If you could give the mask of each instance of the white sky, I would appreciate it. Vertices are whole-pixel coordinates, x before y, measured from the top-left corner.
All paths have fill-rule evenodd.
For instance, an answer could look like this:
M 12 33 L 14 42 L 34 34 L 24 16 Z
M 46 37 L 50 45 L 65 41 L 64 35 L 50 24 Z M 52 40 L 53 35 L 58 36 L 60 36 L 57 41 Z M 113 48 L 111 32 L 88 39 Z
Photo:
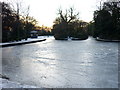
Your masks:
M 101 0 L 23 0 L 22 2 L 26 2 L 25 3 L 27 7 L 29 4 L 30 8 L 30 16 L 33 16 L 38 22 L 39 20 L 39 24 L 40 26 L 42 25 L 51 27 L 53 24 L 53 22 L 57 16 L 57 12 L 58 12 L 57 10 L 61 7 L 63 10 L 68 9 L 70 8 L 68 7 L 74 7 L 76 10 L 76 12 L 79 12 L 79 17 L 80 19 L 88 22 L 92 20 L 93 18 L 93 14 L 94 10 L 96 10 L 97 9 L 96 4 L 97 4 L 99 3 L 97 2 Z M 4 1 L 6 0 L 2 0 Z

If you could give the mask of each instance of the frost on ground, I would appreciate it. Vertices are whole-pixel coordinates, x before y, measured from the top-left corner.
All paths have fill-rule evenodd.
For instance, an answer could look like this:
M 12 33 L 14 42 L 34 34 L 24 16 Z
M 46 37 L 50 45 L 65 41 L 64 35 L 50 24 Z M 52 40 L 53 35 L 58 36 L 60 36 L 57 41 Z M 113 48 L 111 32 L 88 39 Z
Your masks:
M 25 85 L 15 82 L 10 81 L 6 79 L 0 78 L 0 82 L 1 82 L 0 84 L 0 88 L 37 88 L 39 87 L 29 85 Z

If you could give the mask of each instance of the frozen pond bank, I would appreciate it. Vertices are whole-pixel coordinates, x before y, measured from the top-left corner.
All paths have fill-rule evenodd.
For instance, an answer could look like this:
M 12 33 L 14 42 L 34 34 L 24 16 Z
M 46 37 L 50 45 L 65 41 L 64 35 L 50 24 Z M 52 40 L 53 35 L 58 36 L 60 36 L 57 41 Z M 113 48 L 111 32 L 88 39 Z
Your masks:
M 17 41 L 4 43 L 0 43 L 0 47 L 6 47 L 18 45 L 28 44 L 33 43 L 45 41 L 46 39 L 42 37 L 37 37 L 39 38 L 29 38 L 26 40 Z M 43 39 L 42 40 L 42 38 L 43 38 Z

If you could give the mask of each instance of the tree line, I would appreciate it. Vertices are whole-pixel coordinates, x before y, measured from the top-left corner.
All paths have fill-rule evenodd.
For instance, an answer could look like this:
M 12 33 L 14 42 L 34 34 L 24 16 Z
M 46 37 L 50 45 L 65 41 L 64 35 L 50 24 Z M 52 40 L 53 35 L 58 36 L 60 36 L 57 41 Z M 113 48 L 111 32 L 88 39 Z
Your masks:
M 18 41 L 23 39 L 28 40 L 26 39 L 30 37 L 30 31 L 34 30 L 38 30 L 39 31 L 38 34 L 41 35 L 54 35 L 55 39 L 58 40 L 65 40 L 69 38 L 71 38 L 74 40 L 84 40 L 88 38 L 88 36 L 92 36 L 95 38 L 100 37 L 98 38 L 105 39 L 116 40 L 120 40 L 120 2 L 119 0 L 115 2 L 111 1 L 107 1 L 100 5 L 100 7 L 98 10 L 94 11 L 94 15 L 93 20 L 89 22 L 89 23 L 79 19 L 79 13 L 74 10 L 76 9 L 72 8 L 67 9 L 64 11 L 60 8 L 58 11 L 58 18 L 57 16 L 54 22 L 53 28 L 51 31 L 47 31 L 46 28 L 46 27 L 35 26 L 37 25 L 37 20 L 30 16 L 29 15 L 29 7 L 27 8 L 27 12 L 24 12 L 27 14 L 21 15 L 20 10 L 21 9 L 18 2 L 16 5 L 17 7 L 16 11 L 14 8 L 13 9 L 9 3 L 1 2 L 0 3 L 1 7 L 2 5 L 2 12 L 0 12 L 0 14 L 2 18 L 2 42 L 14 41 Z
M 72 8 L 69 9 L 65 12 L 61 9 L 58 10 L 58 16 L 54 22 L 53 28 L 53 32 L 55 39 L 64 39 L 70 37 L 76 38 L 80 40 L 84 40 L 88 38 L 88 36 L 93 36 L 95 38 L 99 37 L 99 38 L 103 39 L 116 40 L 120 40 L 120 2 L 119 0 L 115 2 L 113 1 L 107 1 L 100 5 L 99 9 L 95 11 L 94 10 L 94 15 L 93 20 L 88 23 L 79 19 L 78 16 L 79 14 L 74 12 L 76 11 Z
M 28 40 L 26 39 L 30 37 L 30 32 L 33 30 L 38 30 L 40 36 L 41 35 L 48 35 L 52 33 L 48 31 L 45 31 L 45 29 L 41 27 L 37 26 L 37 22 L 38 23 L 36 19 L 30 16 L 29 15 L 29 6 L 27 9 L 24 13 L 26 14 L 22 15 L 20 12 L 21 9 L 20 4 L 21 3 L 16 3 L 17 9 L 15 10 L 10 3 L 0 2 L 0 4 L 2 8 L 2 12 L 0 12 L 0 14 L 2 18 L 2 42 L 15 41 L 19 41 L 23 39 Z M 39 30 L 42 28 L 42 31 Z
M 98 11 L 97 9 L 94 13 L 94 21 L 90 22 L 88 26 L 88 31 L 89 35 L 90 35 L 96 38 L 97 37 L 101 38 L 102 39 L 116 40 L 120 40 L 120 1 L 112 2 L 114 1 L 106 1 L 108 2 L 104 2 L 100 7 Z

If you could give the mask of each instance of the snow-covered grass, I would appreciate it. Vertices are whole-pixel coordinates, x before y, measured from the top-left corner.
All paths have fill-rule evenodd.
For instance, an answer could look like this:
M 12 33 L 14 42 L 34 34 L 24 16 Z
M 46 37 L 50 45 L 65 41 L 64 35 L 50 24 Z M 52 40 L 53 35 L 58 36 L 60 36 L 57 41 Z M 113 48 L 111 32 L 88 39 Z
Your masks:
M 0 43 L 0 47 L 2 45 L 13 44 L 19 43 L 17 44 L 22 43 L 34 41 L 41 40 L 48 38 L 48 36 L 38 36 L 38 38 L 29 38 L 26 40 L 24 39 L 20 41 L 8 42 L 4 43 Z

